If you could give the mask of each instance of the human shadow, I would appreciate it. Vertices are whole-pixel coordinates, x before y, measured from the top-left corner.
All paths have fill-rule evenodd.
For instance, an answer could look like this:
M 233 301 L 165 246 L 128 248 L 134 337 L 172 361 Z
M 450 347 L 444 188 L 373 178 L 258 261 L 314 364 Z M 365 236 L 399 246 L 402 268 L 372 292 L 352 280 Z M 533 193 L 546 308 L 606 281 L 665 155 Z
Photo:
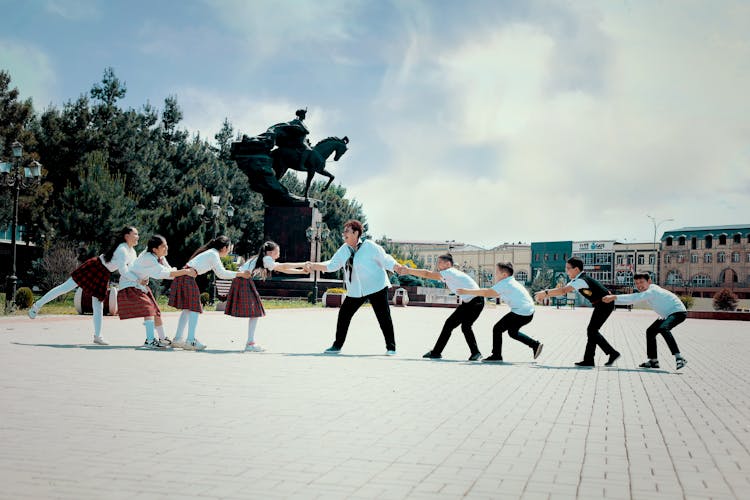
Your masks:
M 625 372 L 649 373 L 666 374 L 672 373 L 669 371 L 657 369 L 635 368 L 625 368 L 601 366 L 554 366 L 537 364 L 533 368 L 552 370 L 594 370 L 598 368 L 610 371 Z
M 12 344 L 23 346 L 41 347 L 45 347 L 67 349 L 72 349 L 76 348 L 80 349 L 103 350 L 141 350 L 139 346 L 102 345 L 90 344 L 51 344 L 29 343 L 12 342 Z

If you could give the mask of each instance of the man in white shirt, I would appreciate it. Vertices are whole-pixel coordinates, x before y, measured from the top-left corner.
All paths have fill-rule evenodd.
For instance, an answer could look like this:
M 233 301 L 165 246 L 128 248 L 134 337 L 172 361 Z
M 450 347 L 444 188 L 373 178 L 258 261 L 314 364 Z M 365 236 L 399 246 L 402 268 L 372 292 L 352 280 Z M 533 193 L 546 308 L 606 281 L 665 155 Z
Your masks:
M 466 341 L 470 349 L 469 361 L 476 361 L 481 360 L 481 353 L 478 348 L 472 326 L 480 315 L 484 307 L 484 298 L 465 294 L 459 295 L 461 302 L 457 309 L 446 319 L 441 332 L 432 350 L 423 355 L 424 358 L 437 359 L 442 358 L 442 353 L 454 329 L 460 325 Z M 399 274 L 409 274 L 424 278 L 443 281 L 454 294 L 458 288 L 469 289 L 479 289 L 477 283 L 469 276 L 463 272 L 453 267 L 453 258 L 451 254 L 447 253 L 438 257 L 437 266 L 438 272 L 422 269 L 412 269 L 404 266 L 399 269 Z
M 513 276 L 514 272 L 512 262 L 497 263 L 494 277 L 496 284 L 491 288 L 473 290 L 459 289 L 456 293 L 475 295 L 482 297 L 500 297 L 510 308 L 510 312 L 501 318 L 493 328 L 493 354 L 482 361 L 487 362 L 502 362 L 502 333 L 507 330 L 510 337 L 522 343 L 532 349 L 534 360 L 542 353 L 543 344 L 519 331 L 519 329 L 532 321 L 535 310 L 532 297 L 523 285 L 516 281 Z
M 328 261 L 317 263 L 307 262 L 305 266 L 307 270 L 315 270 L 325 272 L 332 272 L 344 267 L 344 282 L 347 289 L 347 294 L 339 311 L 336 330 L 336 338 L 332 346 L 324 351 L 325 354 L 339 354 L 346 338 L 351 320 L 356 311 L 367 301 L 371 303 L 385 340 L 386 348 L 386 355 L 396 355 L 395 335 L 388 300 L 388 289 L 391 285 L 386 270 L 392 271 L 400 266 L 393 257 L 385 253 L 384 249 L 370 240 L 361 240 L 364 229 L 360 221 L 350 220 L 344 224 L 343 237 L 345 242 Z
M 639 293 L 616 295 L 608 295 L 602 298 L 602 302 L 621 304 L 625 305 L 643 301 L 647 302 L 660 317 L 646 329 L 648 360 L 638 366 L 645 368 L 659 368 L 656 339 L 657 335 L 661 334 L 666 342 L 671 352 L 676 358 L 676 369 L 683 369 L 687 362 L 680 352 L 671 330 L 687 319 L 687 312 L 683 303 L 675 294 L 652 283 L 650 275 L 646 273 L 635 273 L 634 278 L 634 284 Z

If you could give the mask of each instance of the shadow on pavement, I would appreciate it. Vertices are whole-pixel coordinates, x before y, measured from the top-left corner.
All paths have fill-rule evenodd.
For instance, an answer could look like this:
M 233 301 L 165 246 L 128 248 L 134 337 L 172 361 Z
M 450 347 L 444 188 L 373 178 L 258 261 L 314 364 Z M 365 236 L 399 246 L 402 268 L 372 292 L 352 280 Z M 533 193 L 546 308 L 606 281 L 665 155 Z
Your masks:
M 599 368 L 610 371 L 627 372 L 652 373 L 663 374 L 670 374 L 670 371 L 656 369 L 636 368 L 624 368 L 600 366 L 589 367 L 569 366 L 558 366 L 540 365 L 538 364 L 533 367 L 540 369 L 559 370 L 592 370 Z

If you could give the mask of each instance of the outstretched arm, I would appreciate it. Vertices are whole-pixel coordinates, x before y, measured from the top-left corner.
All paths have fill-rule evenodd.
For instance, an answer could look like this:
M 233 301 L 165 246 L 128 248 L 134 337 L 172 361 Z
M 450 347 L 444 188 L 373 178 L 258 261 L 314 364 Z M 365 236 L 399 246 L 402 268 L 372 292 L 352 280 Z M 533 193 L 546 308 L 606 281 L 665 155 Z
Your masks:
M 461 295 L 470 295 L 486 297 L 497 297 L 500 295 L 494 289 L 490 288 L 470 289 L 466 289 L 460 288 L 456 290 L 456 294 Z
M 566 285 L 566 286 L 558 288 L 552 289 L 547 289 L 540 291 L 535 294 L 535 301 L 540 302 L 546 298 L 550 297 L 561 296 L 566 294 L 570 292 L 574 292 L 576 289 L 570 285 Z
M 401 274 L 408 274 L 424 278 L 435 280 L 442 280 L 442 276 L 437 272 L 432 271 L 425 269 L 413 269 L 406 266 L 400 266 L 398 273 Z

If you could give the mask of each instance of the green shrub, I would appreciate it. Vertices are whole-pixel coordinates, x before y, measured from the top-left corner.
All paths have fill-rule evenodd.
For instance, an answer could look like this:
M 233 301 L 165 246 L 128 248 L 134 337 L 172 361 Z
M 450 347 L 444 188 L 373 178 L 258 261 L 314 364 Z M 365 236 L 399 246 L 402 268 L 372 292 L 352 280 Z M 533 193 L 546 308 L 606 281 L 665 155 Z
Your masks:
M 684 296 L 679 296 L 679 298 L 682 302 L 684 304 L 685 308 L 689 310 L 693 307 L 695 301 L 693 297 L 688 295 L 682 295 Z
M 202 305 L 205 306 L 209 303 L 210 299 L 210 297 L 209 293 L 205 292 L 202 292 L 200 296 L 200 300 Z
M 722 311 L 732 311 L 736 310 L 738 302 L 738 296 L 728 288 L 724 288 L 716 293 L 713 298 L 713 306 L 715 310 Z
M 346 294 L 346 289 L 342 288 L 330 288 L 325 291 L 329 294 Z
M 20 287 L 16 292 L 15 299 L 15 303 L 18 308 L 22 309 L 26 309 L 30 308 L 33 303 L 33 293 L 31 289 L 27 287 Z

